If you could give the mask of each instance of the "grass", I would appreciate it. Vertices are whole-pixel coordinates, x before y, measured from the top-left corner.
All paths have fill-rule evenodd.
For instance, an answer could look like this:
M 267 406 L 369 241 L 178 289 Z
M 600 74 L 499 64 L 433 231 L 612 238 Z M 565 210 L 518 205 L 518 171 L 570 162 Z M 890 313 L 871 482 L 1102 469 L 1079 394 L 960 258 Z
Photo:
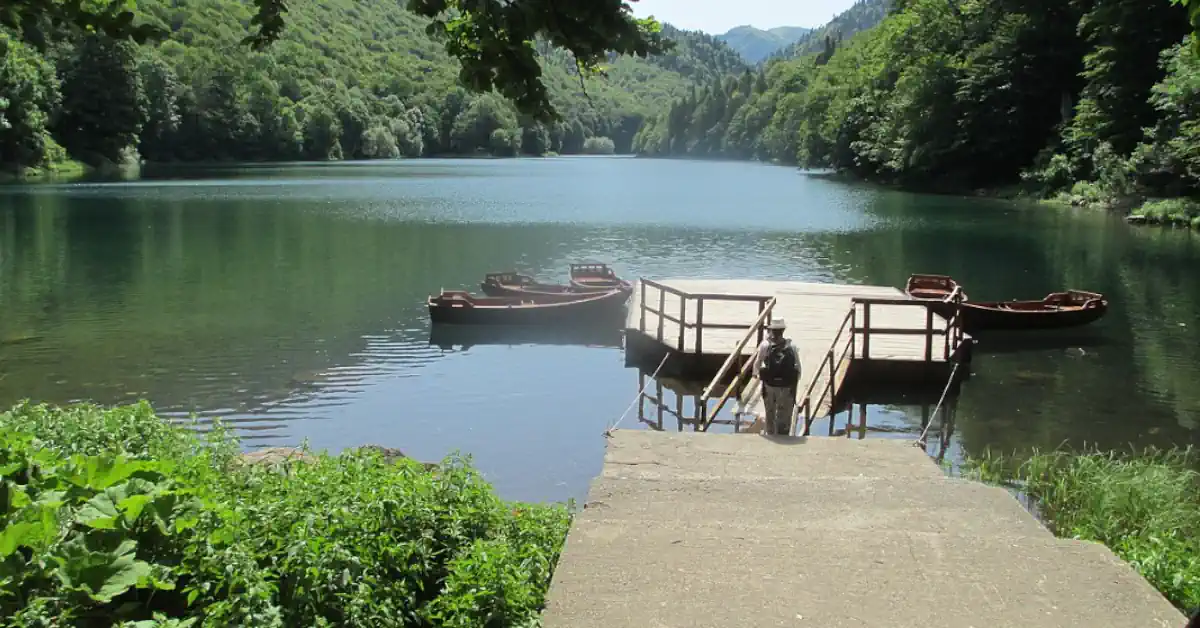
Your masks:
M 1079 453 L 1061 452 L 1036 453 L 1024 460 L 989 455 L 968 462 L 966 473 L 984 481 L 1014 486 L 1034 501 L 1039 515 L 1057 536 L 1101 542 L 1127 561 L 1179 609 L 1189 611 L 1200 608 L 1200 473 L 1196 473 L 1197 452 L 1186 450 L 1156 450 L 1123 454 L 1096 451 Z
M 161 421 L 146 404 L 109 408 L 81 404 L 64 408 L 22 403 L 0 416 L 0 626 L 25 627 L 349 626 L 414 627 L 525 627 L 538 625 L 544 597 L 571 519 L 566 506 L 505 502 L 464 460 L 452 456 L 433 469 L 405 458 L 390 462 L 376 452 L 358 451 L 272 465 L 239 465 L 239 444 L 219 425 L 205 436 Z

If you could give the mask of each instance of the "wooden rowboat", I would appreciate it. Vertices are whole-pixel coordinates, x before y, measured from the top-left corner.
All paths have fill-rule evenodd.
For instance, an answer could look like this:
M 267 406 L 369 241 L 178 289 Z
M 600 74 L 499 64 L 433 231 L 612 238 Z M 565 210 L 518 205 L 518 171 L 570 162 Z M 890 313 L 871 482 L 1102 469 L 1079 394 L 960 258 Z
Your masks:
M 1041 300 L 1034 300 L 998 302 L 964 302 L 960 304 L 964 331 L 971 333 L 988 330 L 1026 330 L 1070 328 L 1089 324 L 1105 316 L 1108 308 L 1108 301 L 1100 293 L 1078 290 L 1050 293 Z
M 476 296 L 464 291 L 443 291 L 438 295 L 429 297 L 428 305 L 431 321 L 435 324 L 493 325 L 556 325 L 587 324 L 619 319 L 630 294 L 619 289 L 602 293 L 565 293 L 557 295 L 511 296 Z
M 630 282 L 620 279 L 610 267 L 602 263 L 571 263 L 569 269 L 569 282 L 573 288 L 593 290 L 597 289 L 606 290 L 621 288 L 627 288 L 632 292 L 632 286 Z
M 996 302 L 972 302 L 954 279 L 943 275 L 913 274 L 907 281 L 905 291 L 912 298 L 925 302 L 929 308 L 947 320 L 960 311 L 964 331 L 970 333 L 989 330 L 1025 330 L 1066 328 L 1086 325 L 1104 316 L 1108 306 L 1107 300 L 1099 293 L 1077 290 L 1053 293 L 1040 300 Z
M 943 275 L 921 274 L 912 274 L 907 281 L 905 291 L 911 298 L 922 300 L 930 300 L 951 301 L 956 295 L 963 300 L 967 300 L 967 295 L 962 291 L 961 287 L 953 278 Z
M 928 308 L 944 318 L 949 319 L 954 315 L 960 302 L 967 300 L 967 295 L 953 278 L 944 275 L 924 274 L 912 274 L 906 282 L 905 291 L 911 298 L 926 302 Z

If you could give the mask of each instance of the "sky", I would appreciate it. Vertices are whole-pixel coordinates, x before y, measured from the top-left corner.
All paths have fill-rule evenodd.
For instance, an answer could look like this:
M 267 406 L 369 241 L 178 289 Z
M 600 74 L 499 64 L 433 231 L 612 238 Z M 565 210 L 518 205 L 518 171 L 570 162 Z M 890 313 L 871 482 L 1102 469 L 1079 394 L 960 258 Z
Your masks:
M 856 0 L 638 0 L 629 2 L 636 17 L 646 17 L 652 15 L 661 22 L 666 22 L 686 30 L 699 30 L 712 34 L 721 34 L 734 27 L 748 24 L 763 29 L 784 26 L 816 27 L 825 24 L 836 15 L 851 7 Z

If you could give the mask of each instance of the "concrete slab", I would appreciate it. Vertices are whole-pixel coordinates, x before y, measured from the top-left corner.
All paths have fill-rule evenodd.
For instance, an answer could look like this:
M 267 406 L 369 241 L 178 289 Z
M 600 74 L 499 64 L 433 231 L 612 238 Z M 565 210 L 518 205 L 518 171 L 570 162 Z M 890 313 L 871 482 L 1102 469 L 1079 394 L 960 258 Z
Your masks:
M 588 526 L 594 521 L 643 521 L 653 526 L 700 529 L 710 527 L 802 534 L 811 529 L 840 530 L 858 535 L 879 530 L 901 530 L 987 536 L 1030 536 L 1053 539 L 1053 535 L 1004 489 L 966 480 L 947 478 L 941 481 L 915 482 L 908 479 L 881 479 L 873 478 L 749 480 L 739 479 L 710 480 L 648 479 L 613 468 L 593 484 L 585 510 L 577 519 L 575 526 Z
M 923 628 L 1178 628 L 1185 618 L 1130 567 L 1101 545 L 1053 538 L 1003 490 L 948 478 L 919 450 L 903 441 L 820 438 L 769 438 L 728 434 L 666 433 L 626 429 L 613 434 L 602 475 L 593 485 L 588 506 L 575 520 L 554 577 L 543 618 L 545 628 L 705 628 L 788 626 L 832 628 L 875 626 Z
M 689 529 L 651 529 L 634 522 L 598 522 L 571 532 L 544 614 L 544 627 L 664 628 L 793 627 L 844 628 L 870 626 L 897 628 L 1179 628 L 1185 618 L 1131 569 L 1101 546 L 1052 538 L 996 539 L 987 537 L 901 532 L 850 533 L 840 530 L 808 530 L 802 538 L 758 529 L 749 534 Z
M 891 439 L 870 439 L 858 440 L 815 437 L 774 437 L 754 435 L 683 432 L 660 432 L 648 430 L 616 430 L 609 440 L 605 466 L 616 468 L 633 467 L 646 478 L 704 479 L 733 477 L 766 479 L 792 477 L 801 478 L 818 477 L 826 479 L 845 477 L 915 478 L 945 478 L 943 471 L 923 452 L 906 441 Z

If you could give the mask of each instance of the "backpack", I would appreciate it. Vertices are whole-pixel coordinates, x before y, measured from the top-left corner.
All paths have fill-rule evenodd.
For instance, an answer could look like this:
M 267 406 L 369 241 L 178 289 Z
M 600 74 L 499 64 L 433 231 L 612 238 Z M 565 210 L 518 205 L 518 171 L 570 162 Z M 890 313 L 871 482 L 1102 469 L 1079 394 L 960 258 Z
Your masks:
M 799 370 L 796 354 L 789 341 L 769 344 L 764 366 L 761 371 L 762 383 L 772 386 L 779 386 L 788 387 L 797 385 Z

